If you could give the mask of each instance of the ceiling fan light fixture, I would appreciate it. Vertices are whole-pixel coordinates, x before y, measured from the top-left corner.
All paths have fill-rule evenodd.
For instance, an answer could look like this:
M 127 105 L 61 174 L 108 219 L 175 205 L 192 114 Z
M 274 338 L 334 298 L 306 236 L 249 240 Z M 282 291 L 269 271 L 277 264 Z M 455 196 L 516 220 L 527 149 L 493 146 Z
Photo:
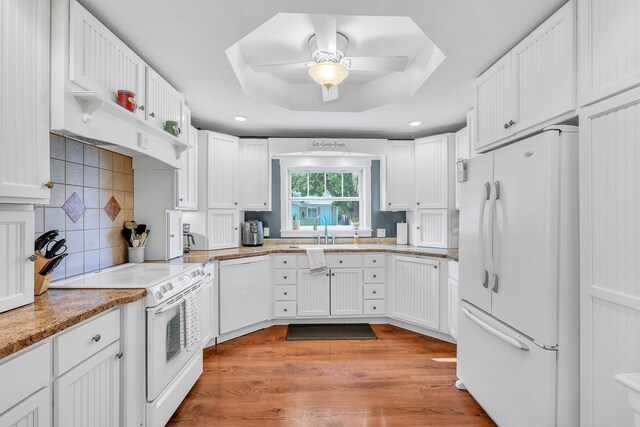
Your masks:
M 341 83 L 349 76 L 349 69 L 344 65 L 340 63 L 329 61 L 312 64 L 308 69 L 308 75 L 318 84 L 327 88 L 328 89 Z

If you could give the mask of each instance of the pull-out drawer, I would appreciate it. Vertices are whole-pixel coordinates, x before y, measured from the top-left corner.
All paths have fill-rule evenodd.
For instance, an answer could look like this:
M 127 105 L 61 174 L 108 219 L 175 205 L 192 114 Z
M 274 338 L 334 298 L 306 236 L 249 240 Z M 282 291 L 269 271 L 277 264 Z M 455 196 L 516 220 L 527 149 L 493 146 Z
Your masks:
M 10 360 L 6 361 L 0 361 L 0 401 L 0 413 L 3 413 L 16 404 L 48 384 L 51 374 L 50 370 L 51 362 L 51 353 L 50 344 L 47 340 L 45 343 L 13 357 L 9 356 Z
M 59 376 L 120 338 L 120 310 L 115 310 L 82 324 L 68 332 L 62 334 L 54 340 L 54 354 L 55 376 Z
M 364 277 L 364 283 L 385 283 L 385 268 L 365 268 Z
M 361 268 L 363 263 L 362 262 L 362 255 L 356 254 L 331 254 L 326 256 L 326 261 L 327 267 L 332 268 Z
M 364 306 L 363 311 L 365 315 L 384 315 L 385 311 L 385 300 L 364 300 Z
M 274 312 L 276 318 L 290 317 L 294 317 L 297 315 L 296 308 L 296 301 L 276 301 L 275 304 L 275 314 Z
M 276 284 L 280 284 L 285 285 L 289 284 L 294 285 L 296 282 L 296 269 L 276 269 L 274 275 L 275 275 L 274 282 Z
M 385 285 L 382 283 L 364 283 L 364 299 L 385 299 Z
M 296 289 L 297 289 L 296 285 L 275 285 L 275 301 L 296 301 Z
M 296 267 L 296 254 L 288 254 L 286 255 L 274 255 L 274 267 L 278 269 L 284 268 L 288 268 L 295 269 Z
M 364 255 L 364 266 L 365 268 L 372 267 L 384 267 L 385 265 L 385 254 L 383 253 L 380 253 L 376 254 L 368 254 Z

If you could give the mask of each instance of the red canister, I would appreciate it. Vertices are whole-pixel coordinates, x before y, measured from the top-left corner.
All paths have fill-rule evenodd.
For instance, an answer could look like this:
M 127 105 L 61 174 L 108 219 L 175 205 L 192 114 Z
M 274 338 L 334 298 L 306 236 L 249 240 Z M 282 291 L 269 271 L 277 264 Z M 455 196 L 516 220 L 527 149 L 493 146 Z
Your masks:
M 137 105 L 134 100 L 136 94 L 127 90 L 117 90 L 117 103 L 131 112 L 135 112 L 137 108 Z

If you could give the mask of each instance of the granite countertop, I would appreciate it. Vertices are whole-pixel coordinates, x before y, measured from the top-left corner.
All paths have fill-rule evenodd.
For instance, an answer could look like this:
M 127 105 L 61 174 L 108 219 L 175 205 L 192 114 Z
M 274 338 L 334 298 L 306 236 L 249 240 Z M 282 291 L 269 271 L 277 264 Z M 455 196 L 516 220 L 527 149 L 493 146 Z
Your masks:
M 265 255 L 277 253 L 305 253 L 304 249 L 295 245 L 270 245 L 258 247 L 244 247 L 206 251 L 192 251 L 180 258 L 175 259 L 172 262 L 198 263 L 216 260 L 225 260 L 248 257 Z M 328 245 L 323 247 L 327 253 L 343 253 L 380 252 L 431 257 L 442 258 L 450 258 L 458 261 L 458 249 L 429 248 L 404 245 L 391 245 L 369 244 L 357 245 L 357 248 L 349 247 L 351 245 L 345 245 L 337 244 L 335 245 Z
M 0 314 L 0 359 L 1 359 L 96 315 L 118 305 L 126 304 L 144 298 L 147 293 L 145 289 L 49 289 L 45 294 L 35 297 L 35 302 Z

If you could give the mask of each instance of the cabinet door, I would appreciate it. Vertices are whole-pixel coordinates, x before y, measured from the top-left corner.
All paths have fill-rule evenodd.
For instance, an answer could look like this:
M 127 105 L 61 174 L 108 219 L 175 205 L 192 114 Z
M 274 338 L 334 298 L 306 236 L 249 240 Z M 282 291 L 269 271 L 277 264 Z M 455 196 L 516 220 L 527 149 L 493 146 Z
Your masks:
M 50 180 L 49 167 L 49 26 L 50 16 L 48 0 L 3 0 L 0 4 L 0 108 L 0 143 L 2 147 L 0 158 L 0 203 L 5 202 L 48 202 L 50 190 L 44 186 Z
M 119 350 L 120 342 L 116 341 L 54 381 L 54 427 L 109 426 L 119 426 L 120 366 Z
M 197 210 L 197 175 L 198 171 L 197 164 L 198 149 L 197 138 L 197 130 L 191 126 L 189 129 L 189 146 L 187 150 L 182 153 L 182 168 L 176 172 L 177 184 L 176 182 L 177 194 L 176 207 L 185 210 Z
M 208 133 L 208 155 L 207 182 L 208 208 L 215 209 L 234 209 L 238 208 L 238 168 L 239 146 L 237 138 L 212 133 Z
M 244 140 L 240 140 L 240 193 L 241 209 L 251 211 L 271 211 L 271 161 L 269 155 L 269 147 L 267 139 L 256 139 Z
M 448 156 L 449 134 L 445 134 L 421 139 L 415 141 L 415 171 L 416 193 L 416 204 L 418 209 L 443 208 L 447 208 L 448 204 Z
M 28 258 L 33 254 L 34 228 L 34 211 L 0 211 L 0 287 L 3 291 L 0 295 L 0 312 L 34 302 L 34 263 Z
M 512 63 L 516 95 L 516 110 L 517 122 L 508 129 L 513 133 L 523 131 L 575 109 L 575 58 L 574 51 L 575 41 L 574 4 L 570 1 L 522 41 L 512 51 Z
M 190 132 L 191 124 L 191 110 L 184 102 L 184 96 L 183 98 L 182 111 L 182 115 L 180 123 L 180 127 L 182 131 L 179 136 L 182 141 L 189 144 L 195 144 L 192 139 Z
M 201 340 L 203 347 L 206 347 L 210 340 L 215 336 L 213 327 L 214 325 L 213 318 L 217 316 L 218 313 L 217 306 L 214 306 L 214 294 L 215 288 L 213 279 L 209 279 L 198 292 L 198 305 L 199 329 Z
M 458 283 L 456 280 L 449 278 L 448 281 L 448 317 L 449 331 L 451 335 L 454 339 L 457 339 L 457 329 L 458 319 Z
M 49 387 L 46 387 L 21 402 L 0 416 L 0 425 L 8 427 L 47 427 L 51 426 L 51 395 Z
M 297 313 L 299 317 L 330 316 L 330 275 L 327 271 L 327 273 L 312 275 L 310 270 L 298 270 L 297 295 Z
M 455 135 L 455 147 L 456 151 L 455 158 L 455 163 L 459 160 L 468 160 L 470 157 L 470 134 L 468 126 L 458 131 Z M 456 175 L 455 186 L 455 206 L 458 211 L 460 208 L 460 184 L 457 180 L 457 176 Z M 455 171 L 456 164 L 452 165 Z
M 640 3 L 636 0 L 579 0 L 578 5 L 578 45 L 579 71 L 579 104 L 583 106 L 613 95 L 640 84 L 640 38 L 637 31 L 640 26 Z
M 511 53 L 508 53 L 478 78 L 475 83 L 475 104 L 474 108 L 476 116 L 476 139 L 472 147 L 477 150 L 481 149 L 512 134 L 509 125 L 510 121 L 516 122 L 514 101 L 513 78 L 511 67 Z
M 207 215 L 207 226 L 208 250 L 239 247 L 239 216 L 237 210 L 208 210 Z
M 362 269 L 358 268 L 331 269 L 331 276 L 330 296 L 331 304 L 331 316 L 352 315 L 361 315 L 363 302 L 363 284 Z
M 439 329 L 439 308 L 440 292 L 439 277 L 440 273 L 439 262 L 435 260 L 411 257 L 395 256 L 393 260 L 393 272 L 394 278 L 392 286 L 392 316 L 398 319 L 435 329 Z
M 141 118 L 145 117 L 144 105 L 145 101 L 145 62 L 83 7 L 77 1 L 70 1 L 70 32 L 69 36 L 70 62 L 69 72 L 71 81 L 86 90 L 94 91 L 115 103 L 117 98 L 117 91 L 122 89 L 131 91 L 135 93 L 135 100 L 140 108 L 134 113 Z
M 166 219 L 168 227 L 167 232 L 167 259 L 172 259 L 181 256 L 183 253 L 183 233 L 182 235 L 183 224 L 182 211 L 170 210 L 165 214 L 167 215 Z
M 418 223 L 416 226 L 416 237 L 415 241 L 417 246 L 448 248 L 448 213 L 447 209 L 430 209 L 428 210 L 421 210 L 417 212 Z
M 146 66 L 146 110 L 148 122 L 160 129 L 164 129 L 164 125 L 166 121 L 176 121 L 180 127 L 184 119 L 183 118 L 184 97 L 157 73 L 151 68 Z M 182 129 L 179 138 L 187 143 L 188 133 L 188 129 Z
M 384 184 L 381 187 L 382 192 L 381 197 L 381 210 L 392 211 L 398 210 L 403 211 L 414 209 L 414 180 L 413 141 L 388 141 Z

